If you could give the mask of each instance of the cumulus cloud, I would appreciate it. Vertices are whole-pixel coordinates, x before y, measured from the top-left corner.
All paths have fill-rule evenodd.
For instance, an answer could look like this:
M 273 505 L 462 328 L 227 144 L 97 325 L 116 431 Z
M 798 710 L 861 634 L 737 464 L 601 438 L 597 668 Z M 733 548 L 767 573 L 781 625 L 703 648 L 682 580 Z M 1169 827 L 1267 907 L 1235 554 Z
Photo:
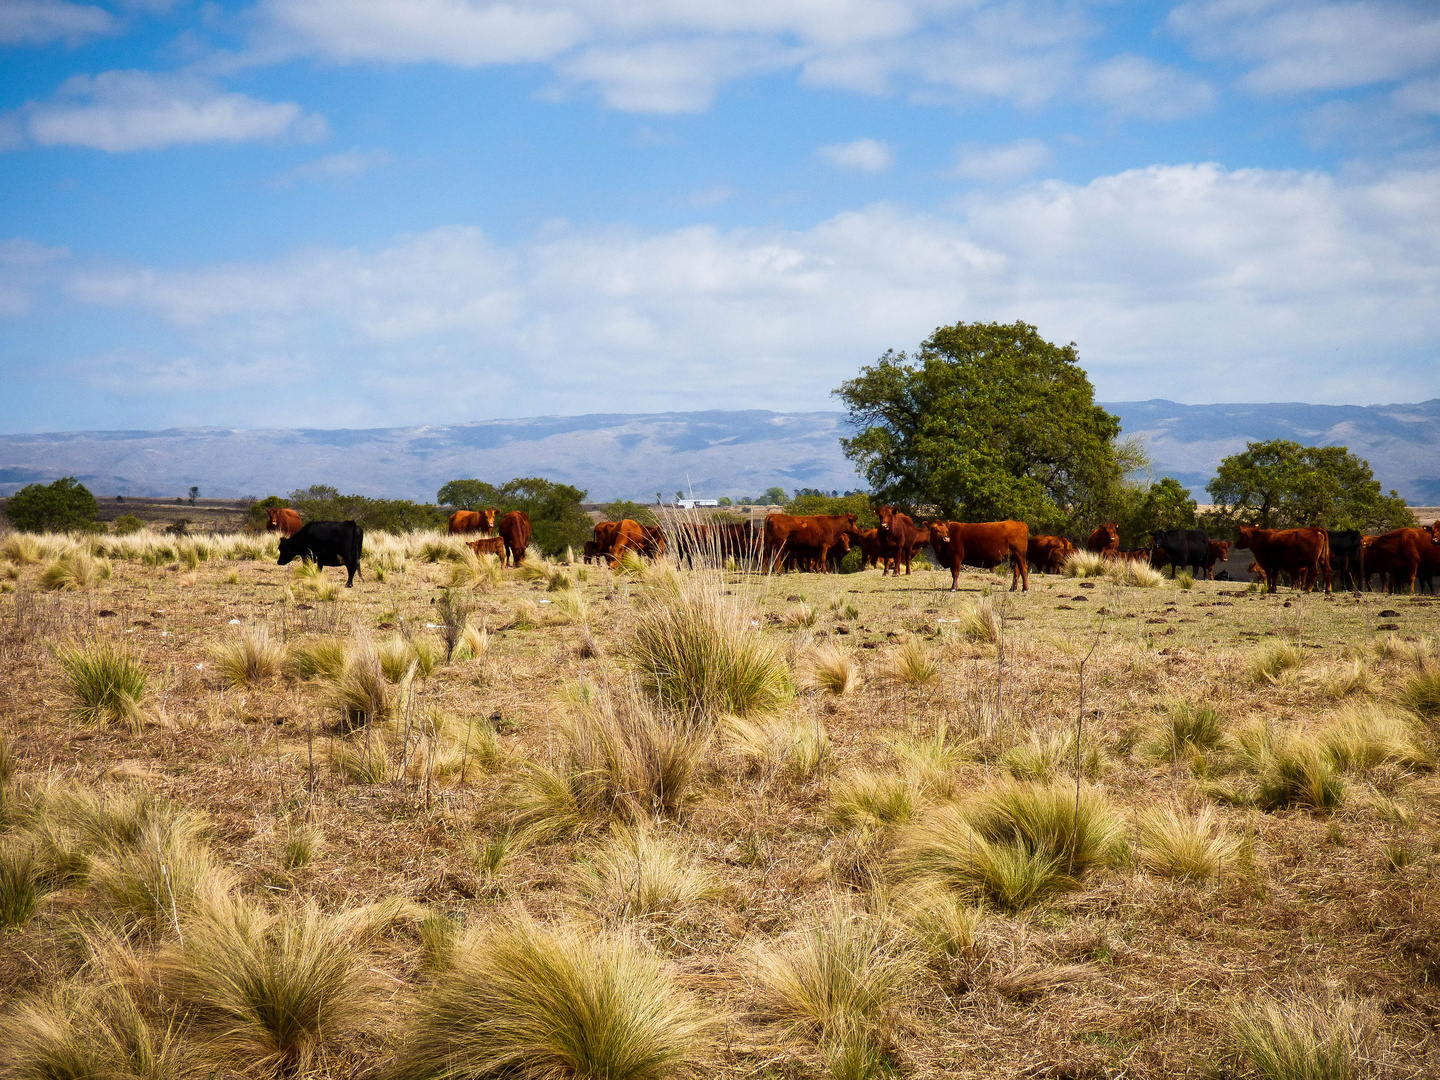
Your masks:
M 817 154 L 838 168 L 869 173 L 879 173 L 888 170 L 893 163 L 893 152 L 886 142 L 870 138 L 861 138 L 848 143 L 822 146 L 817 149 Z
M 68 79 L 50 101 L 30 103 L 10 115 L 10 126 L 34 144 L 80 146 L 115 152 L 155 149 L 177 144 L 232 143 L 286 138 L 315 139 L 326 134 L 325 120 L 293 103 L 267 102 L 225 90 L 199 76 L 116 70 L 93 76 L 83 75 Z
M 1049 148 L 1043 141 L 1035 139 L 1023 139 L 1007 144 L 995 146 L 967 145 L 961 147 L 955 173 L 959 177 L 993 183 L 1007 182 L 1025 178 L 1050 164 L 1053 159 Z
M 61 40 L 72 45 L 97 37 L 117 33 L 120 23 L 106 10 L 98 6 L 73 3 L 62 0 L 6 0 L 0 7 L 0 45 L 39 45 Z
M 372 423 L 546 412 L 673 408 L 700 401 L 712 406 L 806 408 L 823 405 L 831 388 L 888 347 L 912 346 L 942 322 L 1026 319 L 1054 341 L 1076 341 L 1103 398 L 1406 400 L 1440 393 L 1433 357 L 1440 340 L 1440 233 L 1415 223 L 1440 221 L 1440 171 L 1397 172 L 1360 183 L 1314 174 L 1192 165 L 1133 170 L 1079 185 L 1056 181 L 972 196 L 954 216 L 919 214 L 884 204 L 841 215 L 804 230 L 696 227 L 666 231 L 555 226 L 514 245 L 498 245 L 477 228 L 450 227 L 401 238 L 377 250 L 307 248 L 274 261 L 175 269 L 70 265 L 66 286 L 75 303 L 113 308 L 128 326 L 144 311 L 180 344 L 133 373 L 131 392 L 204 394 L 216 371 L 232 386 L 283 386 L 295 421 L 322 400 Z
M 1160 65 L 1145 57 L 1128 54 L 1114 57 L 1097 65 L 1089 74 L 1088 83 L 1090 96 L 1109 107 L 1115 114 L 1154 120 L 1172 120 L 1202 112 L 1210 108 L 1213 102 L 1213 91 L 1207 82 L 1181 71 Z
M 1241 80 L 1242 86 L 1259 93 L 1286 93 L 1345 89 L 1395 80 L 1426 70 L 1440 62 L 1440 11 L 1433 4 L 1396 0 L 1265 0 L 1243 4 L 1232 0 L 1192 0 L 1176 7 L 1169 17 L 1171 28 L 1192 42 L 1197 53 L 1208 58 L 1249 63 L 1250 67 Z

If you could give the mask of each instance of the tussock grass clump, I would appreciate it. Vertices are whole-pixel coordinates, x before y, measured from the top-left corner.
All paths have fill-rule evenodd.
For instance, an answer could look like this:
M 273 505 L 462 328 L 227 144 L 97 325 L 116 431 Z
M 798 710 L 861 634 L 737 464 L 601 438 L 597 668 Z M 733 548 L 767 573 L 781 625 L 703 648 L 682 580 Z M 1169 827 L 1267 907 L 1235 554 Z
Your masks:
M 1170 699 L 1164 703 L 1164 710 L 1146 750 L 1151 760 L 1176 763 L 1198 751 L 1213 750 L 1220 746 L 1224 736 L 1224 719 L 1215 707 L 1186 700 Z
M 315 825 L 300 825 L 287 830 L 281 852 L 281 864 L 288 872 L 308 866 L 324 846 L 324 833 Z
M 467 547 L 463 555 L 452 569 L 450 583 L 452 588 L 467 588 L 483 590 L 491 590 L 499 587 L 504 583 L 502 559 L 493 554 L 477 555 Z
M 43 872 L 32 848 L 13 845 L 0 847 L 0 930 L 23 926 L 33 915 L 43 894 Z
M 912 637 L 906 640 L 887 655 L 879 667 L 878 676 L 881 680 L 896 685 L 920 688 L 931 686 L 939 679 L 940 665 L 933 651 L 921 639 Z
M 35 537 L 26 533 L 14 532 L 0 540 L 0 552 L 10 561 L 22 566 L 39 563 L 43 557 L 41 545 Z
M 1123 586 L 1143 588 L 1160 588 L 1166 581 L 1163 573 L 1144 563 L 1129 559 L 1105 560 L 1104 577 Z
M 1437 641 L 1432 635 L 1423 634 L 1414 639 L 1408 639 L 1392 633 L 1375 640 L 1372 647 L 1375 655 L 1379 660 L 1391 659 L 1422 668 L 1437 655 Z
M 1255 784 L 1254 802 L 1263 809 L 1272 811 L 1292 806 L 1303 806 L 1319 812 L 1329 813 L 1341 806 L 1345 796 L 1345 788 L 1332 759 L 1318 740 L 1296 732 L 1276 732 L 1266 725 L 1256 725 L 1245 730 L 1239 735 L 1236 757 L 1241 766 L 1253 775 Z
M 622 551 L 618 564 L 615 568 L 615 573 L 620 576 L 641 577 L 645 576 L 648 569 L 646 562 L 640 553 L 628 547 Z
M 622 919 L 674 918 L 719 891 L 718 880 L 696 860 L 692 849 L 647 827 L 616 826 L 607 841 L 583 857 L 584 861 L 573 870 L 572 878 L 579 893 L 594 911 Z
M 478 628 L 466 623 L 452 658 L 456 663 L 479 659 L 485 654 L 489 644 L 488 631 L 484 625 Z
M 343 674 L 346 663 L 346 653 L 343 641 L 332 637 L 323 637 L 293 643 L 288 647 L 286 667 L 295 678 L 308 681 L 317 678 L 336 680 Z
M 976 936 L 984 917 L 983 909 L 961 899 L 949 890 L 933 885 L 922 885 L 906 891 L 896 905 L 899 918 L 932 962 L 954 962 L 972 955 L 975 948 Z
M 712 1020 L 673 981 L 660 961 L 630 938 L 598 934 L 580 926 L 541 927 L 518 913 L 486 930 L 467 934 L 454 944 L 449 970 L 424 992 L 390 1075 L 395 1080 L 437 1080 L 462 1077 L 531 1080 L 571 1077 L 611 1080 L 668 1080 L 699 1075 L 712 1050 Z
M 1147 872 L 1184 881 L 1199 881 L 1215 877 L 1224 865 L 1234 860 L 1239 844 L 1224 834 L 1213 808 L 1206 805 L 1197 815 L 1186 814 L 1173 807 L 1160 808 L 1141 816 L 1138 827 L 1139 861 Z
M 845 696 L 859 687 L 862 681 L 853 651 L 834 644 L 818 647 L 811 655 L 808 682 L 816 688 L 836 696 Z
M 963 639 L 982 644 L 994 644 L 999 640 L 1002 628 L 1000 614 L 991 596 L 984 596 L 973 604 L 962 606 L 957 613 L 956 622 L 956 631 Z
M 1325 696 L 1331 700 L 1339 700 L 1356 695 L 1372 693 L 1375 688 L 1375 679 L 1364 659 L 1357 657 L 1348 665 L 1325 669 L 1317 679 Z
M 1432 719 L 1440 716 L 1440 663 L 1426 662 L 1419 671 L 1407 678 L 1400 689 L 1400 699 L 1409 708 L 1420 716 Z
M 785 625 L 793 629 L 809 629 L 814 627 L 818 619 L 819 611 L 809 604 L 801 603 L 788 608 L 781 619 Z
M 396 695 L 383 667 L 380 653 L 369 641 L 362 641 L 357 649 L 347 654 L 345 666 L 339 676 L 330 683 L 328 695 L 329 705 L 342 713 L 344 727 L 353 728 L 369 722 L 386 720 L 393 717 L 396 705 Z
M 420 559 L 428 563 L 435 563 L 445 561 L 462 561 L 467 552 L 473 555 L 473 551 L 467 547 L 460 536 L 454 537 L 432 537 L 423 541 L 418 554 Z
M 129 991 L 117 984 L 97 989 L 72 979 L 52 989 L 41 997 L 22 1003 L 0 1021 L 0 1076 L 10 1080 L 179 1080 L 200 1074 L 199 1063 L 186 1043 L 187 1024 L 149 1019 Z
M 310 905 L 282 916 L 228 897 L 216 897 L 185 924 L 183 943 L 164 951 L 159 962 L 161 985 L 188 1010 L 197 1027 L 209 1035 L 208 1054 L 228 1060 L 234 1067 L 282 1076 L 296 1075 L 323 1062 L 327 1053 L 343 1048 L 347 1036 L 363 1027 L 372 1016 L 375 1003 L 364 936 L 367 928 L 351 915 L 326 916 Z
M 1359 1080 L 1376 1074 L 1376 1047 L 1380 1019 L 1373 1006 L 1347 998 L 1323 1000 L 1300 996 L 1287 1000 L 1264 996 L 1234 1010 L 1231 1017 L 1236 1042 L 1261 1080 Z
M 98 921 L 124 934 L 138 933 L 148 937 L 158 937 L 168 930 L 175 930 L 188 913 L 226 891 L 231 886 L 231 875 L 221 869 L 201 837 L 202 822 L 188 815 L 175 815 L 167 819 L 157 818 L 145 822 L 134 845 L 97 856 L 90 869 L 89 883 L 102 908 Z
M 1195 581 L 1193 572 L 1187 569 L 1176 574 L 1173 580 L 1175 585 L 1180 589 L 1187 591 L 1193 588 Z
M 905 823 L 915 810 L 915 794 L 905 777 L 859 769 L 837 778 L 830 785 L 830 819 L 840 828 L 877 828 Z
M 907 774 L 921 790 L 942 797 L 949 797 L 955 789 L 955 770 L 967 757 L 966 749 L 950 740 L 946 722 L 942 719 L 937 725 L 933 736 L 923 739 L 897 739 L 891 743 L 891 748 Z
M 711 721 L 727 713 L 743 717 L 774 710 L 791 697 L 790 672 L 780 649 L 751 626 L 745 610 L 726 597 L 721 575 L 695 572 L 682 581 L 677 575 L 657 580 L 657 585 L 638 601 L 634 626 L 622 640 L 618 651 L 623 661 L 638 674 L 647 690 L 668 708 Z
M 1414 727 L 1406 717 L 1377 704 L 1365 704 L 1342 710 L 1319 734 L 1320 745 L 1338 770 L 1346 772 L 1366 772 L 1389 764 L 1407 770 L 1427 770 L 1435 767 L 1434 755 L 1421 741 Z
M 1104 575 L 1107 562 L 1100 554 L 1088 551 L 1075 551 L 1066 558 L 1062 568 L 1064 575 L 1069 577 L 1086 578 L 1099 577 Z
M 385 741 L 377 732 L 368 727 L 363 735 L 358 734 L 349 739 L 333 739 L 327 748 L 327 760 L 331 771 L 357 784 L 370 785 L 384 783 L 390 774 L 392 765 Z
M 1062 731 L 1048 734 L 1034 732 L 1027 742 L 1009 749 L 1001 756 L 1001 761 L 1013 779 L 1048 782 L 1061 773 L 1074 773 L 1077 766 L 1075 735 L 1073 731 Z M 1082 776 L 1093 779 L 1099 776 L 1104 766 L 1104 756 L 1093 740 L 1088 747 L 1082 745 L 1078 764 Z
M 778 946 L 762 948 L 757 958 L 757 1008 L 762 1017 L 785 1025 L 835 1051 L 847 1046 L 881 1049 L 893 1026 L 896 1011 L 920 969 L 920 960 L 889 921 L 881 917 L 853 911 L 837 899 L 807 925 Z
M 819 719 L 793 719 L 781 717 L 765 717 L 750 721 L 728 716 L 723 723 L 730 746 L 751 768 L 767 773 L 783 774 L 795 780 L 804 780 L 826 765 L 831 759 L 832 749 L 827 730 Z
M 65 553 L 47 566 L 40 576 L 40 583 L 43 588 L 53 591 L 70 590 L 82 590 L 91 587 L 112 576 L 113 568 L 108 560 L 94 558 L 87 552 L 77 550 Z
M 126 723 L 137 729 L 142 721 L 139 706 L 147 688 L 148 676 L 142 661 L 123 649 L 106 642 L 64 650 L 60 655 L 65 690 L 69 699 L 68 713 L 71 719 L 83 724 Z
M 260 624 L 245 628 L 232 641 L 214 647 L 211 651 L 212 661 L 225 685 L 233 687 L 247 686 L 254 682 L 279 674 L 287 657 L 287 651 L 282 643 L 272 640 L 267 626 Z
M 555 594 L 547 621 L 553 624 L 563 625 L 575 623 L 588 623 L 588 607 L 582 593 L 568 588 Z
M 1123 842 L 1123 826 L 1097 788 L 1083 788 L 1077 801 L 1075 788 L 1068 784 L 999 783 L 980 793 L 966 805 L 966 817 L 977 833 L 994 843 L 1015 843 L 1035 853 L 1057 858 L 1067 873 L 1079 878 L 1094 867 L 1110 859 Z
M 564 716 L 556 726 L 566 749 L 558 762 L 525 761 L 507 781 L 504 801 L 514 828 L 528 843 L 573 834 L 616 820 L 634 825 L 653 815 L 673 816 L 679 810 L 710 740 L 709 731 L 683 717 L 654 708 L 637 694 L 597 693 L 591 702 Z
M 1285 642 L 1275 642 L 1262 650 L 1253 657 L 1250 664 L 1250 671 L 1255 683 L 1276 684 L 1285 673 L 1299 667 L 1303 659 L 1300 649 Z

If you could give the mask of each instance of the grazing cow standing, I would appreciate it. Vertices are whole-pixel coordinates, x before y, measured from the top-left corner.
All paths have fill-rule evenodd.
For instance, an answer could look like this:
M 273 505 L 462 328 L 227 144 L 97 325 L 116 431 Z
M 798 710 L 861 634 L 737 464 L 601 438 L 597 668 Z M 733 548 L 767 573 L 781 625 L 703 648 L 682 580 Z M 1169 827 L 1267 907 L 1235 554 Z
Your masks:
M 1012 566 L 1012 592 L 1023 584 L 1023 591 L 1028 591 L 1028 567 L 1026 555 L 1029 538 L 1028 526 L 1019 520 L 982 523 L 950 522 L 931 527 L 931 542 L 942 565 L 952 571 L 952 591 L 956 590 L 961 566 L 970 565 L 992 570 L 1009 559 Z
M 792 544 L 801 550 L 815 549 L 814 556 L 823 572 L 828 571 L 828 554 L 842 533 L 853 541 L 859 536 L 855 526 L 856 514 L 796 516 L 778 513 L 767 516 L 764 527 L 764 558 L 767 567 L 772 570 L 784 567 L 788 546 Z
M 1087 550 L 1093 553 L 1104 555 L 1118 551 L 1120 547 L 1120 539 L 1117 527 L 1114 523 L 1105 523 L 1098 526 L 1090 535 L 1086 543 Z
M 911 573 L 911 562 L 916 544 L 916 529 L 913 521 L 908 515 L 895 511 L 891 505 L 884 505 L 878 509 L 879 523 L 876 531 L 882 555 L 887 565 L 885 572 L 892 566 L 894 576 L 899 576 L 900 564 L 904 563 L 907 576 Z
M 502 517 L 497 527 L 498 531 L 504 542 L 507 560 L 516 566 L 522 565 L 531 537 L 531 524 L 527 513 L 520 511 L 511 511 Z
M 759 562 L 763 533 L 757 530 L 752 522 L 747 520 L 739 522 L 720 522 L 711 526 L 711 534 L 715 537 L 720 557 L 724 559 L 734 558 L 738 563 Z
M 880 565 L 883 557 L 880 539 L 876 529 L 858 530 L 858 539 L 856 543 L 862 552 L 861 569 Z
M 505 555 L 503 537 L 496 536 L 494 537 L 484 537 L 467 542 L 467 546 L 474 551 L 477 556 L 484 555 L 494 555 L 503 560 Z
M 667 538 L 663 529 L 659 524 L 651 526 L 646 524 L 641 526 L 644 537 L 642 548 L 644 554 L 651 559 L 655 559 L 664 555 L 667 549 Z
M 355 576 L 360 573 L 360 560 L 363 543 L 363 530 L 354 520 L 342 522 L 311 522 L 304 525 L 292 536 L 280 540 L 278 565 L 286 565 L 296 558 L 312 561 L 319 567 L 343 566 L 348 570 L 347 587 L 352 587 Z
M 625 550 L 629 549 L 643 554 L 647 542 L 645 528 L 632 519 L 623 519 L 618 522 L 600 522 L 595 525 L 595 545 L 597 554 L 608 559 L 611 569 L 618 568 Z
M 1279 530 L 1262 529 L 1250 526 L 1241 526 L 1237 546 L 1251 551 L 1264 576 L 1269 593 L 1275 592 L 1279 572 L 1290 572 L 1293 586 L 1304 588 L 1307 580 L 1311 589 L 1323 578 L 1326 593 L 1331 592 L 1331 570 L 1328 535 L 1324 529 L 1313 527 Z
M 1214 581 L 1214 563 L 1227 561 L 1231 542 L 1210 540 L 1208 544 L 1206 559 L 1204 566 L 1206 578 Z
M 1167 530 L 1154 533 L 1152 537 L 1151 560 L 1153 566 L 1158 553 L 1163 553 L 1172 570 L 1172 579 L 1181 567 L 1190 569 L 1196 577 L 1205 577 L 1205 565 L 1209 550 L 1209 539 L 1204 530 Z
M 1332 576 L 1335 587 L 1345 590 L 1360 591 L 1362 586 L 1364 558 L 1363 533 L 1353 530 L 1327 530 Z
M 1379 574 L 1381 590 L 1398 593 L 1403 588 L 1414 592 L 1418 580 L 1428 580 L 1434 573 L 1438 549 L 1432 528 L 1402 528 L 1377 536 L 1363 538 L 1363 574 L 1368 589 L 1370 575 Z
M 495 530 L 496 509 L 492 507 L 480 511 L 460 510 L 453 513 L 448 520 L 448 533 L 453 534 L 465 534 L 475 532 L 491 533 Z
M 302 528 L 302 521 L 300 516 L 295 510 L 288 508 L 267 508 L 267 531 L 277 531 L 284 537 L 291 537 Z
M 1040 572 L 1054 574 L 1062 572 L 1066 561 L 1075 549 L 1071 541 L 1064 537 L 1040 534 L 1030 538 L 1027 545 L 1026 560 Z

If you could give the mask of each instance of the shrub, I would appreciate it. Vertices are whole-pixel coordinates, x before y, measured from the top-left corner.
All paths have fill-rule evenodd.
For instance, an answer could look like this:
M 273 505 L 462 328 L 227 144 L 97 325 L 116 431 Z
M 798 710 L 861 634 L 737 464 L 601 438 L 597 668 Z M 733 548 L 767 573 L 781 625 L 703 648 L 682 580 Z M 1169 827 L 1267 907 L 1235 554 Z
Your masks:
M 211 1034 L 210 1051 L 228 1057 L 236 1067 L 284 1076 L 298 1074 L 317 1064 L 326 1050 L 340 1049 L 347 1035 L 361 1029 L 371 1016 L 374 1001 L 368 959 L 354 918 L 322 915 L 312 904 L 285 915 L 270 914 L 247 903 L 218 897 L 186 924 L 183 942 L 161 955 L 161 984 L 191 1015 L 198 1027 Z
M 576 925 L 543 929 L 518 912 L 485 932 L 468 934 L 455 943 L 449 970 L 425 991 L 391 1073 L 394 1080 L 426 1080 L 455 1077 L 588 1078 L 611 1080 L 665 1080 L 699 1074 L 711 1047 L 711 1023 L 691 998 L 676 986 L 658 960 L 631 939 L 600 935 Z
M 644 685 L 665 707 L 711 721 L 724 714 L 745 716 L 774 709 L 790 697 L 790 673 L 780 650 L 751 626 L 744 610 L 726 597 L 721 575 L 697 573 L 658 585 L 640 600 L 633 627 L 620 644 L 620 656 L 640 677 Z
M 70 700 L 68 712 L 73 720 L 87 725 L 108 722 L 125 722 L 137 728 L 141 721 L 139 705 L 145 694 L 148 678 L 145 667 L 139 659 L 117 646 L 103 642 L 62 652 L 60 658 L 66 692 Z
M 1221 743 L 1224 733 L 1224 721 L 1217 709 L 1210 705 L 1172 699 L 1164 703 L 1164 713 L 1158 724 L 1155 734 L 1146 749 L 1152 760 L 1175 763 L 1195 752 L 1215 749 Z
M 233 687 L 249 686 L 252 682 L 278 675 L 286 658 L 286 650 L 282 644 L 271 639 L 267 625 L 259 624 L 244 629 L 230 642 L 214 647 L 211 651 L 212 661 L 226 685 Z
M 1301 997 L 1285 1002 L 1267 995 L 1238 1008 L 1232 1014 L 1233 1029 L 1240 1048 L 1261 1080 L 1356 1080 L 1373 1074 L 1379 1019 L 1373 1007 L 1345 998 L 1327 1001 Z
M 1319 735 L 1320 745 L 1338 770 L 1364 772 L 1386 765 L 1412 770 L 1431 769 L 1434 765 L 1434 756 L 1422 743 L 1412 725 L 1406 718 L 1377 705 L 1369 704 L 1343 710 Z
M 1141 817 L 1139 824 L 1139 862 L 1150 873 L 1185 881 L 1198 881 L 1217 876 L 1224 863 L 1234 859 L 1238 845 L 1223 834 L 1212 807 L 1206 806 L 1196 815 L 1190 816 L 1168 807 L 1154 810 Z
M 853 651 L 836 645 L 824 645 L 812 652 L 809 682 L 815 687 L 836 696 L 844 696 L 857 689 L 861 681 Z
M 606 842 L 586 855 L 571 875 L 579 892 L 594 910 L 621 918 L 674 917 L 718 891 L 715 877 L 697 862 L 691 849 L 643 826 L 632 828 L 617 825 Z
M 98 517 L 98 504 L 90 491 L 73 476 L 61 478 L 48 485 L 33 483 L 22 488 L 8 498 L 5 513 L 16 529 L 32 532 L 60 531 L 90 527 Z
M 903 777 L 864 770 L 855 770 L 833 781 L 830 788 L 830 818 L 839 828 L 878 827 L 900 824 L 909 819 L 915 807 L 915 796 L 908 782 Z
M 125 536 L 141 531 L 145 527 L 143 521 L 137 516 L 133 514 L 125 514 L 116 518 L 113 524 L 114 535 Z

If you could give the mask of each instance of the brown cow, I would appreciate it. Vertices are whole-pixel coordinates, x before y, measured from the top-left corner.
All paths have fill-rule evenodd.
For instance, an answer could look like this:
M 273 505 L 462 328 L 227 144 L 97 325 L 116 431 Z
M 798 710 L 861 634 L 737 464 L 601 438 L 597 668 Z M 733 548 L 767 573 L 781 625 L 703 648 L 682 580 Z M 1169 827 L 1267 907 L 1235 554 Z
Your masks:
M 453 513 L 448 520 L 448 530 L 450 534 L 466 534 L 474 532 L 489 534 L 494 531 L 497 510 L 492 507 L 480 511 L 460 510 Z
M 1367 589 L 1370 576 L 1377 573 L 1381 575 L 1380 589 L 1390 592 L 1399 592 L 1403 581 L 1405 589 L 1413 591 L 1423 568 L 1433 561 L 1436 542 L 1432 528 L 1402 528 L 1377 536 L 1363 538 L 1363 573 Z
M 932 544 L 942 565 L 952 571 L 952 592 L 957 588 L 961 564 L 992 569 L 1010 559 L 1012 566 L 1012 591 L 1021 586 L 1028 592 L 1028 566 L 1026 556 L 1029 539 L 1028 526 L 1019 520 L 981 523 L 948 522 L 943 529 L 938 525 L 931 530 Z
M 497 529 L 504 542 L 507 560 L 517 566 L 522 565 L 531 537 L 531 524 L 527 513 L 520 511 L 512 511 L 504 515 L 498 524 Z
M 665 532 L 660 525 L 641 525 L 644 536 L 644 541 L 642 548 L 644 554 L 653 559 L 663 556 L 667 549 L 667 541 Z
M 503 561 L 505 557 L 504 538 L 499 536 L 479 538 L 473 541 L 467 542 L 467 546 L 473 550 L 477 556 L 484 555 L 495 555 Z
M 792 543 L 803 549 L 816 548 L 814 556 L 823 572 L 828 572 L 828 557 L 830 548 L 836 544 L 837 537 L 844 533 L 853 542 L 859 535 L 855 527 L 856 514 L 796 516 L 780 513 L 766 517 L 764 528 L 764 556 L 767 567 L 772 571 L 784 565 L 787 546 Z
M 644 551 L 646 540 L 645 528 L 632 519 L 623 519 L 618 522 L 600 522 L 595 525 L 595 543 L 597 555 L 607 558 L 612 570 L 618 568 L 625 550 L 629 549 L 640 553 Z
M 861 569 L 879 565 L 883 557 L 877 530 L 872 529 L 858 531 L 858 539 L 856 543 L 862 552 Z
M 1026 559 L 1040 572 L 1055 574 L 1062 572 L 1066 561 L 1075 550 L 1071 541 L 1064 537 L 1040 534 L 1030 538 L 1027 545 Z
M 278 531 L 283 536 L 289 538 L 301 529 L 302 523 L 300 516 L 295 510 L 288 508 L 267 508 L 267 531 Z
M 1210 540 L 1204 565 L 1207 579 L 1214 580 L 1214 563 L 1227 561 L 1231 542 Z
M 916 546 L 916 529 L 913 521 L 908 515 L 895 511 L 891 505 L 884 505 L 878 509 L 879 522 L 876 532 L 882 555 L 887 565 L 882 573 L 888 572 L 892 567 L 894 576 L 899 576 L 900 564 L 904 563 L 907 576 L 911 573 L 911 562 Z
M 1280 530 L 1262 529 L 1250 526 L 1241 526 L 1237 547 L 1248 549 L 1264 572 L 1268 592 L 1275 592 L 1278 574 L 1283 571 L 1289 571 L 1294 587 L 1315 587 L 1323 577 L 1326 593 L 1331 593 L 1331 575 L 1328 534 L 1324 529 L 1313 527 Z
M 1117 527 L 1114 523 L 1105 523 L 1098 526 L 1090 535 L 1086 543 L 1086 547 L 1088 551 L 1102 555 L 1120 550 L 1120 539 Z
M 598 559 L 598 548 L 596 542 L 592 540 L 588 540 L 583 542 L 582 556 L 584 562 L 588 564 Z

